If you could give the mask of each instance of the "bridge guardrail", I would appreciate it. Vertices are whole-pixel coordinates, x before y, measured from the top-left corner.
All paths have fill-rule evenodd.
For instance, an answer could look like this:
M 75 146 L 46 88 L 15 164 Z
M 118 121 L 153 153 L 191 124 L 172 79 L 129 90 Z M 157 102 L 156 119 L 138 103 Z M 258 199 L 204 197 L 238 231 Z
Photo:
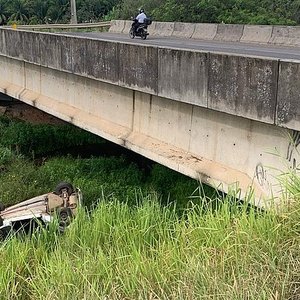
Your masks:
M 6 26 L 2 26 L 2 28 L 14 28 L 22 30 L 33 30 L 52 29 L 64 29 L 83 28 L 96 28 L 109 27 L 111 26 L 111 22 L 109 20 L 108 22 L 88 23 L 68 24 L 47 24 L 27 25 L 16 25 Z
M 282 45 L 293 46 L 300 47 L 300 26 L 259 25 L 227 24 L 202 23 L 158 22 L 153 22 L 149 29 L 149 33 L 154 36 L 168 36 L 207 40 L 253 43 L 263 44 Z M 124 25 L 131 22 L 122 20 L 112 20 L 112 25 L 109 30 L 110 32 L 121 33 L 126 33 L 129 31 L 128 26 Z

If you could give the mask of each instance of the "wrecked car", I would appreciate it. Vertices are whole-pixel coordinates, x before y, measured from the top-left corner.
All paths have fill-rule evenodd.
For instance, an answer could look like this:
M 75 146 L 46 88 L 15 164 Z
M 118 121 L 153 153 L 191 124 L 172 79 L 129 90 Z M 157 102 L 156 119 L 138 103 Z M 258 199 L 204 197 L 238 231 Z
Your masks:
M 56 217 L 58 221 L 59 232 L 63 232 L 70 222 L 76 215 L 78 207 L 81 205 L 82 199 L 82 194 L 79 188 L 74 189 L 70 183 L 61 182 L 63 183 L 58 184 L 54 191 L 49 193 L 34 197 L 9 207 L 5 208 L 1 204 L 0 211 L 0 239 L 4 239 L 8 235 L 13 232 L 17 232 L 21 230 L 25 231 L 32 230 L 33 227 L 38 224 L 46 225 L 52 221 Z

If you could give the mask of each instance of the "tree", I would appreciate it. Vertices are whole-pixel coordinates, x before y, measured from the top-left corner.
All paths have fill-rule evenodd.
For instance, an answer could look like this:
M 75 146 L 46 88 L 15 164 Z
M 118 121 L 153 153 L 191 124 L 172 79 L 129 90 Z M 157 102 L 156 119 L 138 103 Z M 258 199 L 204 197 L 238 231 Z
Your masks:
M 50 5 L 49 0 L 32 0 L 29 2 L 30 14 L 30 23 L 37 23 L 39 24 L 48 23 L 48 19 L 49 3 Z
M 8 7 L 8 11 L 10 14 L 9 20 L 13 22 L 26 23 L 28 20 L 28 15 L 29 17 L 28 11 L 29 13 L 28 6 L 28 2 L 27 4 L 26 0 L 12 0 L 11 2 L 10 0 Z
M 70 4 L 69 0 L 50 0 L 49 3 L 48 17 L 55 23 L 62 22 L 68 23 L 70 19 Z
M 7 1 L 5 0 L 0 0 L 0 25 L 4 25 L 7 21 L 8 17 L 6 16 L 8 15 L 7 8 Z

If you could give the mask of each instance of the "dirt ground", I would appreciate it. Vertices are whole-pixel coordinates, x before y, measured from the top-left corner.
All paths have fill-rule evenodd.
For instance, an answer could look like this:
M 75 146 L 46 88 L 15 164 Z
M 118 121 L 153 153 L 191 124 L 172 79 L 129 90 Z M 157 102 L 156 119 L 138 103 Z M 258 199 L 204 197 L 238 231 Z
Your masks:
M 10 102 L 6 101 L 4 102 L 0 102 L 0 116 L 8 116 L 8 117 L 22 120 L 35 124 L 64 124 L 65 122 L 36 108 L 33 107 L 19 101 L 13 101 L 15 102 L 8 101 Z

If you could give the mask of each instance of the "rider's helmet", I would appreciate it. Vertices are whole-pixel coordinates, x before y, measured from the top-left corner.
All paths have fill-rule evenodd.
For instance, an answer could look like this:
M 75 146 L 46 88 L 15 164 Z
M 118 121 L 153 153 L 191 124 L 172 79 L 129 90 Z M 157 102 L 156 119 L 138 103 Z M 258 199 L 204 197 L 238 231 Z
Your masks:
M 144 13 L 144 9 L 142 8 L 140 8 L 139 12 L 142 13 Z

